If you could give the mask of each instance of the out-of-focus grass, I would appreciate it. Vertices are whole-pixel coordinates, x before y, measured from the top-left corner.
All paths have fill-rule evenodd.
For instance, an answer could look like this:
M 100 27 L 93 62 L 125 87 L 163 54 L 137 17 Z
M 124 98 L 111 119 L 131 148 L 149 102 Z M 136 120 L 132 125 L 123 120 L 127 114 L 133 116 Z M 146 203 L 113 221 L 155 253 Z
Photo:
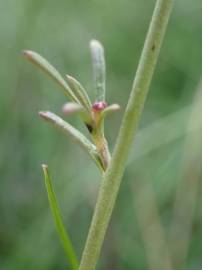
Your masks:
M 53 173 L 53 179 L 59 179 L 54 184 L 64 216 L 78 255 L 80 257 L 90 221 L 99 183 L 99 173 L 86 155 L 57 131 L 41 122 L 36 112 L 42 109 L 60 113 L 60 109 L 66 98 L 57 90 L 57 86 L 50 82 L 22 59 L 21 51 L 26 48 L 35 50 L 49 59 L 62 73 L 75 75 L 89 91 L 90 96 L 93 97 L 90 57 L 87 44 L 91 38 L 100 39 L 105 46 L 107 65 L 107 98 L 109 103 L 118 102 L 124 108 L 128 96 L 153 7 L 154 1 L 87 1 L 69 1 L 1 0 L 0 5 L 0 101 L 0 164 L 1 179 L 0 186 L 0 268 L 9 270 L 38 269 L 66 269 L 66 262 L 51 218 L 39 164 L 44 162 L 48 163 Z M 134 200 L 130 185 L 137 180 L 143 182 L 149 179 L 153 184 L 163 225 L 169 231 L 177 181 L 180 177 L 180 170 L 184 137 L 189 114 L 189 109 L 192 104 L 192 99 L 202 71 L 201 34 L 202 23 L 201 16 L 202 6 L 201 1 L 178 0 L 176 3 L 146 106 L 137 143 L 136 150 L 131 156 L 106 241 L 100 265 L 104 269 L 147 269 L 146 257 L 134 207 Z M 201 269 L 202 235 L 201 189 L 199 186 L 197 207 L 188 257 L 188 269 Z M 106 132 L 112 147 L 123 111 L 108 118 Z M 71 117 L 70 122 L 85 132 L 80 122 Z M 156 121 L 161 124 L 154 125 L 150 130 L 149 126 Z M 175 112 L 171 118 L 166 117 Z

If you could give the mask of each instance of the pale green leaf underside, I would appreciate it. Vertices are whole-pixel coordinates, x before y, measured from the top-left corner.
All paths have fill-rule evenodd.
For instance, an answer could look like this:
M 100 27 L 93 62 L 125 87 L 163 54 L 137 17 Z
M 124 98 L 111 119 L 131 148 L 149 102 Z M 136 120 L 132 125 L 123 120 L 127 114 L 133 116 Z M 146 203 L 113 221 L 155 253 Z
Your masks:
M 88 95 L 86 91 L 79 81 L 77 81 L 74 77 L 67 75 L 66 74 L 67 81 L 69 86 L 75 95 L 78 99 L 79 101 L 88 112 L 91 113 L 91 109 L 92 105 Z
M 96 101 L 104 101 L 105 99 L 105 71 L 106 69 L 105 64 L 104 49 L 102 45 L 99 41 L 95 40 L 92 40 L 90 43 L 90 47 L 92 60 L 93 72 L 93 76 L 96 93 Z
M 80 131 L 76 129 L 71 125 L 58 116 L 51 112 L 47 112 L 39 112 L 39 115 L 44 119 L 62 130 L 76 143 L 80 145 L 91 157 L 98 167 L 103 171 L 102 164 L 100 160 L 99 155 L 96 149 L 96 146 L 89 141 Z

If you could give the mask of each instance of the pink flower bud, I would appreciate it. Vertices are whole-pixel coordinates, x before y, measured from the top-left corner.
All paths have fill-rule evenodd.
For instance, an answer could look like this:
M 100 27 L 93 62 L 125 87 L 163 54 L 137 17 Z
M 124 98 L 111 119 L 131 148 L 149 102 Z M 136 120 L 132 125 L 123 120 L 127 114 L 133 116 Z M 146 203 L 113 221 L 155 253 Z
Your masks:
M 108 105 L 107 104 L 105 101 L 101 101 L 99 102 L 95 102 L 92 106 L 93 111 L 96 112 L 104 110 Z

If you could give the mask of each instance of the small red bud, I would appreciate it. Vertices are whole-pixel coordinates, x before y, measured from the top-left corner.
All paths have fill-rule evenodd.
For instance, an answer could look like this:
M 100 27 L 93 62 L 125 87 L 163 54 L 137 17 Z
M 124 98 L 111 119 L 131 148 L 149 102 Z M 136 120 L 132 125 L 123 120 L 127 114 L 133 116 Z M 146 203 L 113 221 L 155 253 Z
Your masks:
M 107 104 L 105 101 L 101 101 L 99 102 L 95 102 L 92 106 L 93 111 L 96 112 L 104 110 L 108 105 Z

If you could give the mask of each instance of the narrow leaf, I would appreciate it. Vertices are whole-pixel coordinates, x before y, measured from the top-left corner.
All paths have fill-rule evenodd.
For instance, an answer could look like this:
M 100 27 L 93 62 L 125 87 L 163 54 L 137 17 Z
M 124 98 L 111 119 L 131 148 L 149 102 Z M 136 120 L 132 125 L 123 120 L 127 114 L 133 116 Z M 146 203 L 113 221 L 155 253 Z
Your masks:
M 39 114 L 43 119 L 47 121 L 64 131 L 72 140 L 78 144 L 88 153 L 99 168 L 102 172 L 103 170 L 103 166 L 99 157 L 99 153 L 97 151 L 96 146 L 89 141 L 83 134 L 71 125 L 58 116 L 51 112 L 44 112 L 40 111 Z
M 83 111 L 84 110 L 83 106 L 77 103 L 71 102 L 67 102 L 69 103 L 65 103 L 62 108 L 62 112 L 66 115 L 72 114 Z
M 79 82 L 74 78 L 72 76 L 66 75 L 67 81 L 69 86 L 73 92 L 80 102 L 84 107 L 87 111 L 91 112 L 91 102 L 87 93 L 83 86 L 82 86 L 80 82 Z
M 120 110 L 120 106 L 117 104 L 113 104 L 108 106 L 102 110 L 100 110 L 99 122 L 98 120 L 97 124 L 98 126 L 104 128 L 104 121 L 106 116 L 111 114 L 112 113 L 117 111 Z M 97 105 L 97 106 L 99 110 L 99 106 L 101 107 L 102 103 L 101 105 L 97 104 L 99 105 L 96 104 L 94 104 L 94 106 Z
M 43 164 L 42 166 L 44 174 L 44 178 L 47 192 L 50 206 L 52 213 L 56 226 L 59 236 L 66 254 L 67 258 L 72 270 L 77 270 L 78 268 L 78 263 L 77 258 L 67 231 L 65 229 L 60 211 L 57 201 L 56 195 L 55 194 L 50 176 L 48 169 L 48 166 Z
M 117 104 L 113 104 L 108 106 L 101 112 L 103 113 L 101 113 L 103 118 L 105 118 L 107 115 L 117 111 L 120 110 L 120 106 Z
M 92 60 L 93 72 L 94 81 L 96 92 L 96 101 L 104 101 L 105 99 L 105 64 L 104 49 L 102 45 L 99 41 L 95 40 L 92 40 L 90 43 L 90 47 Z
M 76 114 L 80 116 L 85 123 L 87 123 L 91 122 L 91 116 L 86 110 L 83 106 L 77 103 L 71 102 L 67 102 L 69 103 L 65 103 L 62 108 L 62 113 L 63 111 L 64 115 L 70 116 L 68 115 L 74 114 L 74 115 Z
M 76 102 L 78 102 L 78 100 L 74 94 L 60 74 L 47 60 L 37 53 L 29 50 L 24 50 L 26 51 L 23 51 L 24 56 L 31 62 L 42 70 L 47 74 L 55 81 L 61 86 L 66 96 L 67 96 L 72 100 Z

